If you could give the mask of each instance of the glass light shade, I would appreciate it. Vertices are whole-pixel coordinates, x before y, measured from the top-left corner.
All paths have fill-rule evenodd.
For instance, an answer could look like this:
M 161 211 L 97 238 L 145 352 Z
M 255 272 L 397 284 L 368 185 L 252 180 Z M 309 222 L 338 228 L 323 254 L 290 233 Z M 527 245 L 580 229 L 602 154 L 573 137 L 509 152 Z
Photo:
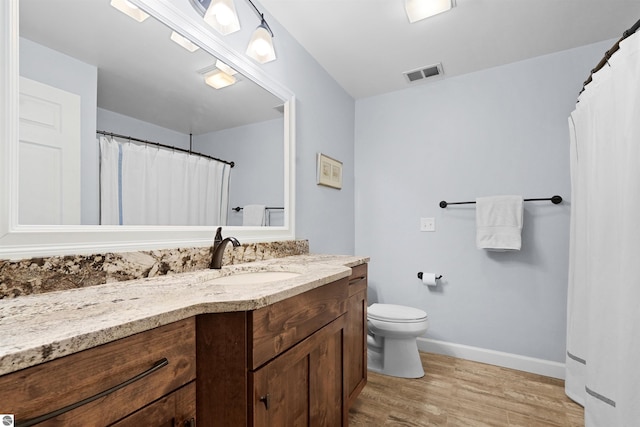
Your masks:
M 260 63 L 264 63 L 272 61 L 276 59 L 271 33 L 261 24 L 254 32 L 250 40 L 246 53 L 247 55 Z
M 240 28 L 239 20 L 233 0 L 211 0 L 210 4 L 204 15 L 204 21 L 222 34 L 225 35 L 238 31 Z
M 237 74 L 237 71 L 232 68 L 223 62 L 219 60 L 216 60 L 215 67 L 227 74 L 231 76 Z
M 173 41 L 190 52 L 193 52 L 199 49 L 199 47 L 189 40 L 174 31 L 173 31 L 170 38 Z
M 149 15 L 130 2 L 126 0 L 111 0 L 110 5 L 125 14 L 139 22 L 142 22 L 147 19 Z
M 210 86 L 216 89 L 220 89 L 234 84 L 236 82 L 236 78 L 218 69 L 210 73 L 205 76 L 205 83 Z
M 430 17 L 449 10 L 452 8 L 452 0 L 405 0 L 405 9 L 410 22 L 411 23 Z

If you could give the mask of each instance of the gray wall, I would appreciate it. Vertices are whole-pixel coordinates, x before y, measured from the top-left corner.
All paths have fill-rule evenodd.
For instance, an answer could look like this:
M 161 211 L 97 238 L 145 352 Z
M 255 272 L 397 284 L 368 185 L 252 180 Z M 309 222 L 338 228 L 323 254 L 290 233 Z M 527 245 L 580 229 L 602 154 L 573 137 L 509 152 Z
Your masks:
M 614 41 L 610 41 L 475 73 L 412 87 L 402 91 L 360 100 L 356 104 L 356 253 L 370 255 L 370 300 L 414 306 L 427 311 L 430 321 L 427 338 L 560 362 L 564 361 L 570 194 L 567 117 L 574 107 L 578 93 L 589 72 Z M 526 198 L 562 195 L 566 201 L 559 206 L 547 202 L 526 202 L 525 207 L 522 251 L 513 253 L 491 253 L 475 248 L 475 205 L 452 206 L 441 210 L 439 201 L 473 201 L 477 196 L 521 193 Z M 419 271 L 440 273 L 445 276 L 440 287 L 431 291 L 416 278 Z M 436 232 L 419 232 L 419 217 L 435 217 Z
M 266 11 L 258 2 L 253 2 L 260 8 L 273 31 L 277 60 L 260 66 L 264 71 L 294 93 L 296 98 L 296 238 L 309 239 L 311 252 L 320 253 L 354 254 L 354 148 L 355 102 L 301 46 Z M 242 27 L 240 31 L 223 37 L 223 41 L 238 52 L 244 54 L 251 35 L 260 22 L 255 12 L 247 2 L 235 2 Z M 316 155 L 318 151 L 343 162 L 343 189 L 338 190 L 316 185 Z M 186 0 L 176 5 L 195 19 L 201 19 Z
M 354 177 L 354 149 L 355 101 L 328 74 L 274 19 L 268 21 L 276 35 L 274 42 L 279 59 L 264 66 L 265 70 L 270 73 L 295 93 L 297 101 L 296 110 L 296 237 L 309 239 L 311 253 L 353 254 L 355 246 Z M 341 190 L 316 185 L 316 156 L 319 151 L 343 163 L 343 186 Z M 243 52 L 248 39 L 242 39 Z M 256 21 L 255 16 L 247 22 Z

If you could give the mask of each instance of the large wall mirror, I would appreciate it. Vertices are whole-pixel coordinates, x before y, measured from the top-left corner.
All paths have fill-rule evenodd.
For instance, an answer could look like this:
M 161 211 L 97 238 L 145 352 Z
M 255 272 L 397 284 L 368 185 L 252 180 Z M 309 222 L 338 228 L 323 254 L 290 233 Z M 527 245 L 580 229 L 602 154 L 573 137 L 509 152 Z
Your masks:
M 149 16 L 140 23 L 110 5 L 110 0 L 12 0 L 4 5 L 3 21 L 10 50 L 4 53 L 7 97 L 19 108 L 5 110 L 7 129 L 1 141 L 8 173 L 3 176 L 3 227 L 0 231 L 0 258 L 21 258 L 30 256 L 204 245 L 211 242 L 212 230 L 221 225 L 231 234 L 247 242 L 294 238 L 293 204 L 294 96 L 263 72 L 256 64 L 224 45 L 208 26 L 191 13 L 189 0 L 133 0 Z M 223 71 L 227 87 L 211 83 Z M 207 181 L 181 181 L 185 177 L 206 176 Z M 255 208 L 265 206 L 264 215 L 256 221 Z M 162 197 L 174 201 L 165 207 Z M 18 38 L 10 28 L 19 28 Z

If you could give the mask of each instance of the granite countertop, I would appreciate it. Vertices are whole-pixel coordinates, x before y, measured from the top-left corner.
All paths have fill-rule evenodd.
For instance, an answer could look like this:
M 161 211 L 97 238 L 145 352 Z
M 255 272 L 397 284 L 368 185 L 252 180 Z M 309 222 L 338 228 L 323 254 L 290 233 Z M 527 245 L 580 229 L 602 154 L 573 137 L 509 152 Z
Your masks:
M 112 283 L 82 288 L 21 297 L 0 301 L 0 375 L 12 372 L 193 316 L 208 313 L 255 310 L 350 275 L 352 267 L 369 261 L 367 257 L 311 254 L 226 266 L 219 270 L 208 270 Z M 227 285 L 212 283 L 212 279 L 233 274 L 253 271 L 288 271 L 301 273 L 295 277 L 268 283 Z

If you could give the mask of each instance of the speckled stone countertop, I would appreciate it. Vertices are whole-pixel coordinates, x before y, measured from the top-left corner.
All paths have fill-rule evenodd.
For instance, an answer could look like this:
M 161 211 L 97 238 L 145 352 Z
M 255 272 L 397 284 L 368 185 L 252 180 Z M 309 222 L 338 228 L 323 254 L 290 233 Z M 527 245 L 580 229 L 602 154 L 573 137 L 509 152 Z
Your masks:
M 219 270 L 201 270 L 195 272 L 126 281 L 4 300 L 0 300 L 0 375 L 19 370 L 196 315 L 208 313 L 254 310 L 318 287 L 350 275 L 352 267 L 369 261 L 367 257 L 310 254 L 226 266 Z M 211 282 L 214 278 L 253 271 L 290 271 L 301 275 L 268 283 L 223 285 Z

